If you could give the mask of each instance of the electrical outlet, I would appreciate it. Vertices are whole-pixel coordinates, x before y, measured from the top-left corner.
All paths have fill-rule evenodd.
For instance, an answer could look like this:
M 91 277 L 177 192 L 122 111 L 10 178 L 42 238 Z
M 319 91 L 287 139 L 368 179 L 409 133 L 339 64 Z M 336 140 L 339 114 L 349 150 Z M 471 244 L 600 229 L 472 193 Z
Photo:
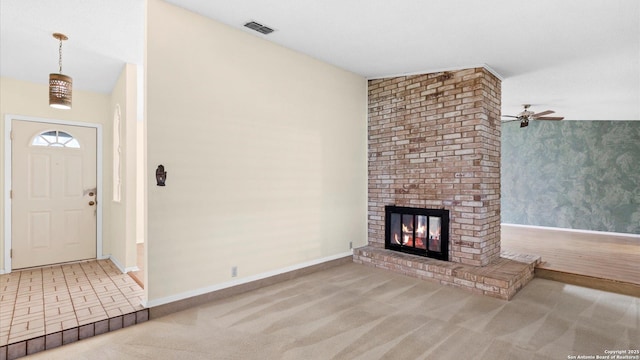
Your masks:
M 237 277 L 237 266 L 232 266 L 231 271 L 231 276 L 233 277 Z

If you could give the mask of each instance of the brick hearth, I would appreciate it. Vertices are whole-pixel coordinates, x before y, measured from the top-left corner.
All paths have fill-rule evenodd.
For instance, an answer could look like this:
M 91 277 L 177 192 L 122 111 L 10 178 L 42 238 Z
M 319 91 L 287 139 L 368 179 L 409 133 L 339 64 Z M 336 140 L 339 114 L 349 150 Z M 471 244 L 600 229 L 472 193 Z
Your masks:
M 381 268 L 424 280 L 438 282 L 443 285 L 461 288 L 479 294 L 495 297 L 509 301 L 516 293 L 520 289 L 530 281 L 533 277 L 535 266 L 540 263 L 540 257 L 524 255 L 503 253 L 500 258 L 483 267 L 479 267 L 444 261 L 402 253 L 370 246 L 355 249 L 353 258 L 355 263 Z
M 354 251 L 354 261 L 400 271 L 409 275 L 439 281 L 444 284 L 463 287 L 476 292 L 508 299 L 533 276 L 533 267 L 530 262 L 521 263 L 500 257 L 500 113 L 501 81 L 484 67 L 456 71 L 370 80 L 368 92 L 369 102 L 369 194 L 368 198 L 369 246 Z M 449 263 L 384 250 L 385 218 L 384 207 L 387 205 L 427 208 L 444 208 L 450 211 L 450 232 Z M 499 271 L 505 267 L 523 269 L 504 275 Z

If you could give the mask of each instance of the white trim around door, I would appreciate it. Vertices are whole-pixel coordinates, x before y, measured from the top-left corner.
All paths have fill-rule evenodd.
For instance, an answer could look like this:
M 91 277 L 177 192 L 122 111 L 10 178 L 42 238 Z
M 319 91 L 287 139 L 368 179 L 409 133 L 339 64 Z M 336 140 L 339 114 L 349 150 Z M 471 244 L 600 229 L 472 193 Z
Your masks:
M 12 247 L 11 228 L 12 220 L 11 216 L 12 162 L 12 150 L 11 133 L 13 120 L 37 122 L 64 125 L 95 128 L 97 135 L 96 144 L 97 148 L 96 157 L 96 179 L 97 183 L 96 206 L 97 215 L 96 232 L 96 255 L 98 259 L 106 259 L 102 252 L 103 244 L 102 232 L 103 226 L 103 206 L 102 208 L 103 192 L 103 140 L 102 125 L 100 124 L 62 120 L 10 114 L 6 114 L 5 121 L 4 178 L 4 246 L 4 269 L 0 269 L 0 273 L 10 273 L 12 269 L 10 252 Z

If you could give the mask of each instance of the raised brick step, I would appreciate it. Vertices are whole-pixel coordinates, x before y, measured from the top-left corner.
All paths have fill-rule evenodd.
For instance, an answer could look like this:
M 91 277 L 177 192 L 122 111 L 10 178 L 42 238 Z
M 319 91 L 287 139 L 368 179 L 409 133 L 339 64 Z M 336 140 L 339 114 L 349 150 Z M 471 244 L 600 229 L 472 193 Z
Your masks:
M 540 261 L 540 257 L 503 252 L 498 259 L 485 266 L 479 267 L 443 261 L 407 254 L 370 246 L 354 249 L 353 259 L 355 263 L 381 268 L 425 280 L 438 282 L 443 285 L 461 288 L 476 293 L 490 296 L 506 300 L 510 300 L 516 293 L 534 277 L 534 268 Z

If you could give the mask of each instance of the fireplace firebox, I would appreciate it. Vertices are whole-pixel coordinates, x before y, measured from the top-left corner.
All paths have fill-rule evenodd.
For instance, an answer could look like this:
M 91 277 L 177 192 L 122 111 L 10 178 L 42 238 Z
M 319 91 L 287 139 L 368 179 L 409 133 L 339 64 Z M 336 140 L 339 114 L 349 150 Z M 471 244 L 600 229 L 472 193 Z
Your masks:
M 385 206 L 385 248 L 392 250 L 448 261 L 449 217 L 449 211 L 444 209 L 431 209 L 391 206 Z

